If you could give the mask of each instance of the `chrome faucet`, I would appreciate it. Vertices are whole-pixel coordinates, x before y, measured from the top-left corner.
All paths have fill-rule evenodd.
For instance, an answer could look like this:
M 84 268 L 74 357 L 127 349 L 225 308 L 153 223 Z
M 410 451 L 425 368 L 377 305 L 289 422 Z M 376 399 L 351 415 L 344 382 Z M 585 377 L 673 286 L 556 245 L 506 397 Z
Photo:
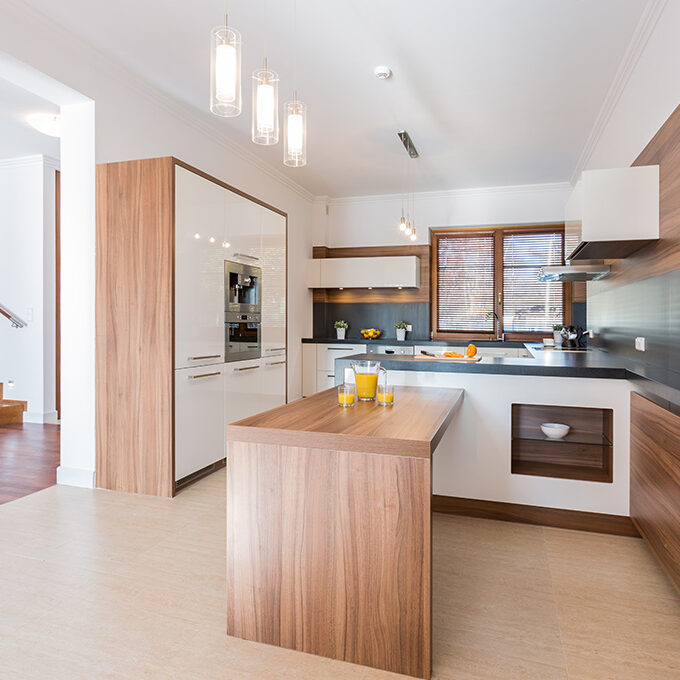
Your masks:
M 501 323 L 499 316 L 495 311 L 492 311 L 487 313 L 486 317 L 487 319 L 492 316 L 496 319 L 496 325 L 495 340 L 498 341 L 505 342 L 505 332 L 501 333 L 500 329 Z

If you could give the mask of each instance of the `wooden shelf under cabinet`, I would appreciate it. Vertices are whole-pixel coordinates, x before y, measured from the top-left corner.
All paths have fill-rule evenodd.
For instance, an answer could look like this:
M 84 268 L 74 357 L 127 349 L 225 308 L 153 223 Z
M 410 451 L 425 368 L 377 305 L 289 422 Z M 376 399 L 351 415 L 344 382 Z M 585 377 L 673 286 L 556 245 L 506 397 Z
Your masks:
M 609 409 L 548 405 L 512 404 L 512 428 L 511 473 L 612 483 L 612 451 L 613 411 Z M 558 440 L 545 437 L 540 428 L 541 423 L 554 422 L 568 424 L 571 429 L 566 437 Z

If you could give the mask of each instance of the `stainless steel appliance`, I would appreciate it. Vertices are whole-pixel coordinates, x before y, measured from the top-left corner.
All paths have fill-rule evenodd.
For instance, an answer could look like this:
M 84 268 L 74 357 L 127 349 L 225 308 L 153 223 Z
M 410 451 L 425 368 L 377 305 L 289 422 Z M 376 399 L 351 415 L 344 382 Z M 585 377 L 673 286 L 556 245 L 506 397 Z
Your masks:
M 369 344 L 367 348 L 367 353 L 375 353 L 389 355 L 414 355 L 414 346 L 394 345 L 375 345 Z
M 225 330 L 226 337 L 225 344 L 225 362 L 231 362 L 249 359 L 261 359 L 261 313 L 243 313 L 226 311 Z
M 233 261 L 225 261 L 225 282 L 226 312 L 261 313 L 261 269 L 255 266 Z
M 261 269 L 255 266 L 232 261 L 225 261 L 225 363 L 250 359 L 259 359 L 261 355 Z

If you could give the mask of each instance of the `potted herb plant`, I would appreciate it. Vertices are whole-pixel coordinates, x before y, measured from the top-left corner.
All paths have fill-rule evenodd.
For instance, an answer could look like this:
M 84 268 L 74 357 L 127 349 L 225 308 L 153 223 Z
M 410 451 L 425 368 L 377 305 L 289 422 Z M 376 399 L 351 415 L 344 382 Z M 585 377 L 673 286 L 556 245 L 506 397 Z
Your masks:
M 396 333 L 397 341 L 405 341 L 406 332 L 408 327 L 407 323 L 402 321 L 395 324 Z
M 561 332 L 564 326 L 560 324 L 555 324 L 557 325 L 553 325 L 553 334 L 554 342 L 556 347 L 560 347 L 564 339 L 562 336 Z
M 344 340 L 345 338 L 346 331 L 349 325 L 346 321 L 342 320 L 338 320 L 334 322 L 334 326 L 337 335 L 337 339 Z

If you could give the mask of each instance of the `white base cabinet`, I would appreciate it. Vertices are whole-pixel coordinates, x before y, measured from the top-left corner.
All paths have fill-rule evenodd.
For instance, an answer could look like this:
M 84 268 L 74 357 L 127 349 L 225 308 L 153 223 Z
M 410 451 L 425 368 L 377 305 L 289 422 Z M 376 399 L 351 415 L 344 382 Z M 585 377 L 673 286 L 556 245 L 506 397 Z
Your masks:
M 303 390 L 303 396 L 307 396 L 331 387 L 335 386 L 335 359 L 366 352 L 366 345 L 358 344 L 354 345 L 338 343 L 324 344 L 303 343 L 302 348 L 303 374 L 302 386 Z
M 175 370 L 175 482 L 212 464 L 225 458 L 224 402 L 224 370 L 222 365 L 179 369 Z
M 256 359 L 233 362 L 225 365 L 224 391 L 225 417 L 225 423 L 231 423 L 265 410 L 262 406 L 263 394 L 262 360 Z

